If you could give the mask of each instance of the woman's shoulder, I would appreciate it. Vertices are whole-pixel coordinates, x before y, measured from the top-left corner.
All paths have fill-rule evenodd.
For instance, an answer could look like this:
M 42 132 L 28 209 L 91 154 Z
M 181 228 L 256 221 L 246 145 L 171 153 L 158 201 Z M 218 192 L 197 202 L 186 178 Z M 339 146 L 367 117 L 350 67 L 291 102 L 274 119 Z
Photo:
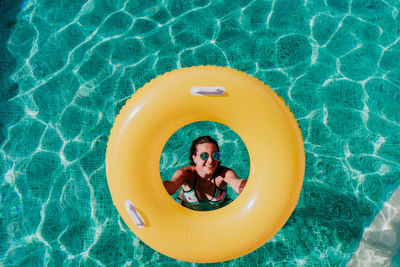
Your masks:
M 224 190 L 226 190 L 227 184 L 225 180 L 225 175 L 226 177 L 227 172 L 231 171 L 231 169 L 227 167 L 220 165 L 219 165 L 216 171 L 216 173 L 215 184 L 219 187 Z
M 194 173 L 195 171 L 195 166 L 191 165 L 183 167 L 182 168 L 177 171 L 179 171 L 183 173 L 183 174 L 187 174 L 190 175 Z
M 227 173 L 230 171 L 232 171 L 232 169 L 221 165 L 219 165 L 217 170 L 218 176 L 224 177 L 226 174 Z
M 179 174 L 183 176 L 184 180 L 183 184 L 182 185 L 184 189 L 185 190 L 189 190 L 194 184 L 194 180 L 195 174 L 194 176 L 195 170 L 195 166 L 189 165 L 190 166 L 186 166 L 178 170 Z
M 195 170 L 195 167 L 191 165 L 180 168 L 176 172 L 177 174 L 184 177 L 185 181 L 185 182 L 189 180 L 190 182 L 193 179 Z

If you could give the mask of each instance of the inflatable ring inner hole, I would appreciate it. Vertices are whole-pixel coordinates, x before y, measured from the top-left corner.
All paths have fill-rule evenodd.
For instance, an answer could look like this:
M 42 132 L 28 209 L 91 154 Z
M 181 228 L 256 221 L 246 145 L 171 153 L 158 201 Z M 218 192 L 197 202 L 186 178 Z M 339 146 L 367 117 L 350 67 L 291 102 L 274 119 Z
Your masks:
M 232 169 L 240 179 L 248 179 L 250 170 L 250 163 L 249 154 L 245 144 L 240 136 L 236 132 L 226 125 L 212 121 L 198 121 L 186 125 L 180 128 L 168 139 L 163 148 L 160 159 L 159 170 L 162 181 L 169 181 L 177 170 L 190 165 L 189 156 L 190 158 L 190 150 L 193 140 L 202 136 L 209 136 L 218 143 L 220 152 L 220 160 L 221 165 Z M 239 195 L 227 184 L 226 191 L 229 202 L 234 201 Z M 171 197 L 178 203 L 182 203 L 179 196 L 180 188 Z M 214 208 L 219 210 L 219 207 Z

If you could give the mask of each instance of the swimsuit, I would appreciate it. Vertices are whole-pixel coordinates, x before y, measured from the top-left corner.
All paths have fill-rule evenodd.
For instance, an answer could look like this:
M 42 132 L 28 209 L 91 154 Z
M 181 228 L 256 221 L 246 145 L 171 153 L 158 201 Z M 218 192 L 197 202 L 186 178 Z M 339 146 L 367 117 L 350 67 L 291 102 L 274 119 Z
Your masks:
M 194 185 L 193 188 L 187 191 L 181 190 L 178 197 L 181 201 L 181 205 L 190 209 L 200 211 L 207 211 L 217 209 L 222 207 L 230 203 L 230 199 L 227 195 L 226 191 L 218 187 L 215 183 L 215 179 L 214 177 L 215 192 L 213 198 L 210 200 L 199 200 L 195 190 L 196 186 L 197 176 L 195 175 Z

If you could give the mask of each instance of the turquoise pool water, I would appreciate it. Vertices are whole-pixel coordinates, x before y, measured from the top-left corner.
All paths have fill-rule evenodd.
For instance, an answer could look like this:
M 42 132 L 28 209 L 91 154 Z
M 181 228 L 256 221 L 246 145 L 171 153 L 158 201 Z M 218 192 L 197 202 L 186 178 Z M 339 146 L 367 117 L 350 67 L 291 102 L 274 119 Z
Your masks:
M 298 121 L 303 134 L 306 154 L 306 170 L 302 192 L 296 209 L 286 224 L 275 237 L 259 249 L 241 258 L 214 265 L 231 266 L 251 265 L 272 266 L 362 266 L 366 260 L 374 266 L 389 266 L 399 263 L 400 231 L 400 205 L 398 200 L 400 180 L 400 64 L 400 3 L 394 0 L 360 0 L 248 1 L 175 0 L 167 1 L 99 1 L 30 1 L 22 2 L 17 17 L 9 18 L 7 47 L 15 63 L 1 69 L 7 80 L 1 94 L 0 170 L 2 179 L 0 190 L 0 265 L 9 266 L 139 266 L 169 265 L 192 266 L 157 253 L 134 236 L 124 223 L 113 206 L 107 185 L 104 162 L 107 139 L 116 115 L 127 99 L 149 80 L 174 69 L 196 65 L 220 65 L 238 69 L 266 83 L 284 99 Z M 230 164 L 245 169 L 245 163 L 233 160 Z M 236 139 L 223 140 L 228 144 Z

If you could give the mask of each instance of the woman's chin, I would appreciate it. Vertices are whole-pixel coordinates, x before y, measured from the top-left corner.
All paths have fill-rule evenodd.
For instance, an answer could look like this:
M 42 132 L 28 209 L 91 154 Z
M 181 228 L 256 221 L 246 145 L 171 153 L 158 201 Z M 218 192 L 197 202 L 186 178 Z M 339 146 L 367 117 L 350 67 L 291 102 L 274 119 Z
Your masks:
M 215 169 L 215 167 L 210 167 L 212 168 L 205 167 L 203 170 L 205 171 L 203 172 L 210 175 L 214 173 Z
M 205 175 L 206 176 L 213 175 L 213 174 L 215 171 L 216 167 L 210 167 L 212 168 L 203 166 L 202 165 L 201 169 L 197 169 L 197 171 L 201 176 Z

